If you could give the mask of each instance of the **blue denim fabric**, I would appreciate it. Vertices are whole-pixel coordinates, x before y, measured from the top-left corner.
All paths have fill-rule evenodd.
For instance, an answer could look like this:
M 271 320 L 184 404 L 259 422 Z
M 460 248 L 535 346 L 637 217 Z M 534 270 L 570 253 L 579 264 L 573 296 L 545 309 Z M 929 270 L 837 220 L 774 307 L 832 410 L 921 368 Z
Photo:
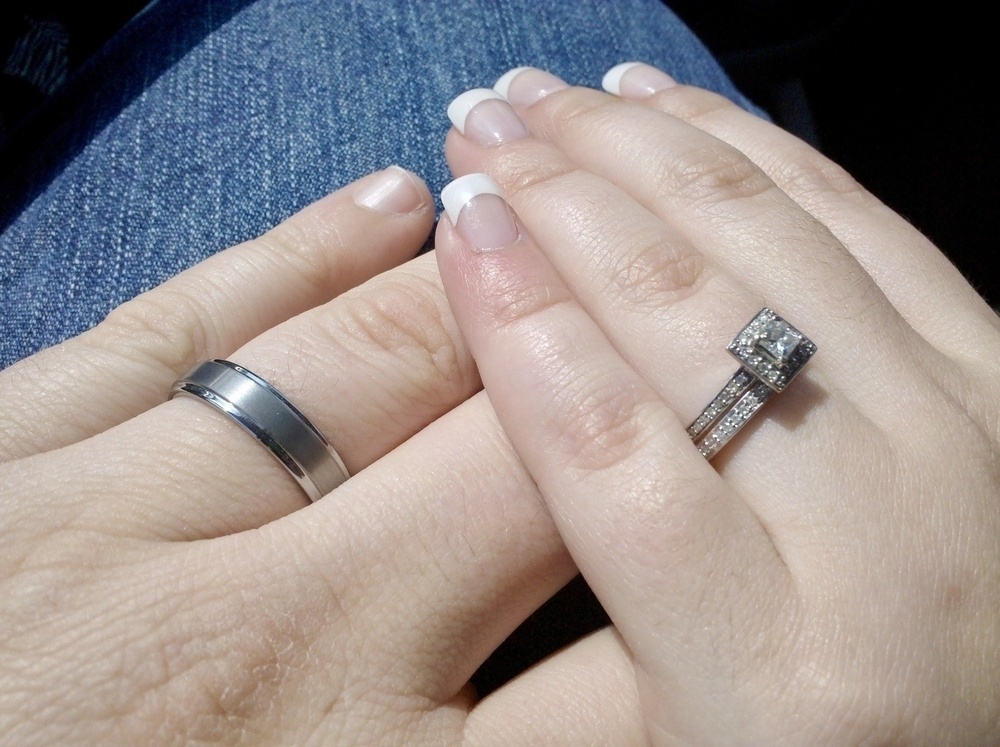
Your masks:
M 655 0 L 544 2 L 536 0 L 368 0 L 350 3 L 319 0 L 159 0 L 123 31 L 64 96 L 59 127 L 46 134 L 2 182 L 10 198 L 0 241 L 0 367 L 93 326 L 112 308 L 214 252 L 258 234 L 320 196 L 372 170 L 397 162 L 424 176 L 435 195 L 449 178 L 441 147 L 449 125 L 444 111 L 451 98 L 469 87 L 489 86 L 505 71 L 520 64 L 545 68 L 573 83 L 598 86 L 603 72 L 621 61 L 636 59 L 653 63 L 681 80 L 722 92 L 749 107 L 705 49 L 670 11 Z

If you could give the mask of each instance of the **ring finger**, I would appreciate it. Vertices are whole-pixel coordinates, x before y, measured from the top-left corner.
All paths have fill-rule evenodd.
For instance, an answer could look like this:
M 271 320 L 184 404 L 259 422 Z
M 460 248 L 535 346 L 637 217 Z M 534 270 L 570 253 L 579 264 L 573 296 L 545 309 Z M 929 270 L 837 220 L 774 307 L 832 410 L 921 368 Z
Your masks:
M 993 317 L 965 278 L 927 238 L 860 185 L 845 170 L 786 131 L 746 111 L 722 96 L 692 86 L 679 86 L 661 72 L 642 64 L 628 63 L 614 69 L 621 75 L 608 77 L 609 84 L 624 97 L 683 120 L 738 149 L 761 167 L 784 192 L 830 229 L 863 266 L 911 326 L 939 350 L 955 357 L 990 343 Z M 640 91 L 634 82 L 642 77 L 656 82 Z M 884 230 L 885 224 L 892 227 L 891 233 Z
M 267 379 L 327 436 L 351 473 L 356 473 L 476 391 L 479 378 L 448 310 L 433 257 L 423 256 L 282 324 L 230 353 L 217 353 Z M 307 497 L 285 469 L 233 421 L 212 408 L 188 398 L 177 398 L 68 448 L 19 461 L 18 470 L 33 472 L 48 489 L 46 500 L 61 503 L 72 494 L 77 524 L 103 526 L 114 516 L 130 534 L 176 540 L 217 536 L 259 526 L 307 504 Z

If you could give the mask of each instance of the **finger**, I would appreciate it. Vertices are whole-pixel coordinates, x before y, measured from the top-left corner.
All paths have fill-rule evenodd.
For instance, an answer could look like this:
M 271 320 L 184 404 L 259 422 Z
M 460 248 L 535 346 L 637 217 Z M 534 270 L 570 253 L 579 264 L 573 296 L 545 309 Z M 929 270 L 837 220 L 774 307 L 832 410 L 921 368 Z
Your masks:
M 645 744 L 648 740 L 630 655 L 614 628 L 605 628 L 571 645 L 518 677 L 476 705 L 469 716 L 464 733 L 466 744 L 477 747 L 481 745 L 634 745 Z
M 476 391 L 480 381 L 445 299 L 433 256 L 423 255 L 285 323 L 255 339 L 228 357 L 264 378 L 281 391 L 328 439 L 354 475 Z M 175 540 L 213 537 L 263 525 L 309 503 L 303 491 L 279 462 L 231 419 L 200 401 L 180 397 L 74 446 L 16 462 L 17 476 L 25 485 L 37 480 L 34 502 L 62 506 L 58 511 L 88 526 L 113 525 L 132 535 Z
M 847 172 L 807 144 L 778 127 L 747 112 L 723 97 L 700 88 L 671 85 L 663 74 L 645 65 L 630 65 L 610 91 L 687 122 L 740 150 L 762 169 L 789 196 L 830 229 L 879 285 L 906 320 L 934 346 L 958 360 L 974 356 L 977 363 L 987 358 L 991 363 L 1000 357 L 995 348 L 997 317 L 964 277 L 926 237 L 857 183 Z M 655 82 L 643 87 L 637 83 L 641 79 Z M 529 78 L 521 83 L 535 89 Z
M 452 701 L 489 654 L 530 614 L 577 573 L 530 478 L 510 446 L 485 395 L 481 393 L 446 414 L 337 490 L 337 500 L 324 500 L 267 527 L 268 544 L 288 556 L 278 562 L 289 574 L 289 584 L 305 569 L 320 579 L 328 605 L 332 599 L 341 615 L 368 642 L 354 648 L 357 661 L 348 662 L 372 680 L 389 683 L 394 690 L 385 695 L 420 699 L 424 706 Z M 332 628 L 322 644 L 345 656 L 343 638 Z
M 419 178 L 394 166 L 350 185 L 309 206 L 263 236 L 218 254 L 112 312 L 102 324 L 74 339 L 36 355 L 0 372 L 0 397 L 6 403 L 0 415 L 0 461 L 34 454 L 74 443 L 105 430 L 161 403 L 172 382 L 198 360 L 226 356 L 264 331 L 413 256 L 423 243 L 434 219 L 431 197 Z
M 772 306 L 816 342 L 820 351 L 794 385 L 777 397 L 712 462 L 755 514 L 787 566 L 802 577 L 817 571 L 815 547 L 846 543 L 857 529 L 874 523 L 879 504 L 857 501 L 855 496 L 878 490 L 878 475 L 897 466 L 896 437 L 912 429 L 912 409 L 898 405 L 905 391 L 908 401 L 941 402 L 941 386 L 921 372 L 924 366 L 935 367 L 939 356 L 896 314 L 880 291 L 846 253 L 848 276 L 838 276 L 835 263 L 821 259 L 833 237 L 799 208 L 799 217 L 786 215 L 783 220 L 815 228 L 813 269 L 830 271 L 830 290 L 840 293 L 844 306 L 825 290 L 801 297 L 802 283 L 778 269 L 765 290 L 745 287 L 755 274 L 728 269 L 719 258 L 748 232 L 741 227 L 705 220 L 694 238 L 642 205 L 620 187 L 586 170 L 553 144 L 526 137 L 487 147 L 453 131 L 447 143 L 449 159 L 457 173 L 480 165 L 498 179 L 518 212 L 574 294 L 622 356 L 647 381 L 683 423 L 690 424 L 731 378 L 736 367 L 724 348 L 763 305 Z M 859 460 L 878 466 L 848 490 L 838 490 L 844 479 L 843 466 Z M 711 162 L 697 166 L 702 173 L 721 169 L 712 147 L 700 152 Z M 765 234 L 771 210 L 747 219 Z M 554 99 L 577 94 L 571 89 L 555 92 L 535 105 L 533 110 Z M 620 145 L 617 152 L 644 168 L 628 147 Z M 679 131 L 677 148 L 691 147 Z M 599 120 L 599 113 L 585 107 L 581 110 Z M 845 308 L 861 308 L 857 314 L 845 316 Z M 602 146 L 595 136 L 590 147 Z
M 786 565 L 800 578 L 817 578 L 825 573 L 822 546 L 834 552 L 884 521 L 884 503 L 858 500 L 858 496 L 884 494 L 883 476 L 906 470 L 901 435 L 914 439 L 912 401 L 936 415 L 927 422 L 951 422 L 946 403 L 959 391 L 977 415 L 996 409 L 965 376 L 953 374 L 943 357 L 912 330 L 844 249 L 832 249 L 837 261 L 823 259 L 835 238 L 800 209 L 775 195 L 772 208 L 762 201 L 741 226 L 708 215 L 709 208 L 692 207 L 691 216 L 659 216 L 609 181 L 597 177 L 560 149 L 527 137 L 486 146 L 454 131 L 448 138 L 449 157 L 457 173 L 482 165 L 503 184 L 518 212 L 572 291 L 620 353 L 686 423 L 726 384 L 734 364 L 722 350 L 752 313 L 747 295 L 775 304 L 819 345 L 820 352 L 803 377 L 773 401 L 713 464 L 754 511 Z M 828 287 L 801 297 L 805 284 L 778 264 L 773 277 L 763 277 L 760 268 L 735 271 L 736 256 L 760 251 L 768 231 L 780 238 L 797 232 L 803 243 L 784 247 L 792 259 L 809 254 L 816 284 L 829 271 Z M 719 173 L 738 156 L 730 148 L 686 125 L 673 129 L 677 143 L 661 143 L 654 155 L 674 147 L 702 154 L 708 163 L 695 165 L 698 173 Z M 605 120 L 619 122 L 622 106 L 594 92 L 581 93 L 586 100 L 579 110 L 563 105 L 569 118 L 578 113 L 593 126 L 567 125 L 589 133 L 588 148 L 601 151 Z M 610 135 L 613 153 L 640 172 L 648 168 L 640 139 L 621 141 Z M 575 88 L 554 92 L 530 108 L 532 112 L 557 99 L 576 96 Z M 748 202 L 775 191 L 732 198 L 734 215 Z M 845 474 L 844 464 L 860 466 Z M 805 227 L 817 231 L 809 241 Z
M 25 523 L 2 521 L 6 562 L 27 574 L 24 583 L 6 584 L 17 623 L 7 637 L 25 652 L 25 638 L 45 648 L 42 658 L 59 671 L 72 669 L 93 686 L 77 702 L 123 730 L 130 720 L 117 706 L 121 692 L 143 692 L 142 713 L 175 714 L 178 701 L 195 724 L 170 722 L 170 732 L 196 741 L 222 724 L 239 723 L 267 743 L 336 743 L 357 730 L 357 718 L 370 718 L 363 731 L 376 743 L 379 729 L 399 730 L 400 719 L 438 730 L 453 723 L 457 735 L 470 704 L 468 677 L 518 624 L 577 572 L 531 482 L 512 450 L 482 392 L 450 412 L 341 487 L 336 500 L 324 500 L 258 530 L 202 542 L 164 545 L 118 537 L 110 523 L 95 531 L 67 525 L 65 513 L 45 513 L 48 538 L 22 542 L 6 531 Z M 77 644 L 81 636 L 109 655 L 80 670 Z M 62 702 L 56 693 L 31 698 L 29 713 L 39 712 Z M 56 565 L 67 570 L 68 585 L 52 575 Z M 73 614 L 86 617 L 66 627 Z M 121 668 L 121 660 L 140 663 Z
M 534 235 L 545 247 L 548 257 L 619 351 L 666 397 L 671 407 L 684 419 L 693 419 L 711 394 L 702 382 L 706 361 L 695 356 L 673 355 L 663 348 L 668 340 L 679 350 L 685 344 L 695 352 L 702 346 L 701 339 L 689 339 L 694 325 L 677 322 L 704 316 L 696 331 L 703 335 L 717 324 L 720 332 L 733 329 L 763 304 L 759 298 L 721 271 L 684 237 L 644 209 L 616 186 L 577 168 L 559 150 L 546 143 L 521 136 L 494 148 L 472 141 L 478 135 L 466 125 L 467 136 L 450 135 L 445 149 L 456 175 L 482 168 L 495 177 L 520 213 L 531 222 Z M 515 116 L 502 100 L 488 99 L 473 107 L 468 119 L 482 115 L 483 106 L 500 116 Z M 648 341 L 647 345 L 631 346 L 633 334 Z M 455 117 L 458 126 L 464 125 L 460 116 Z
M 741 656 L 740 632 L 778 623 L 790 596 L 787 571 L 756 517 L 692 446 L 684 427 L 645 381 L 616 352 L 533 241 L 495 193 L 486 192 L 468 180 L 462 203 L 450 205 L 449 218 L 460 207 L 457 232 L 449 219 L 439 222 L 436 245 L 445 288 L 502 424 L 540 490 L 571 554 L 618 628 L 641 669 L 658 681 L 678 684 L 677 692 L 656 692 L 666 702 L 684 702 L 689 697 L 718 698 L 709 691 L 731 661 Z

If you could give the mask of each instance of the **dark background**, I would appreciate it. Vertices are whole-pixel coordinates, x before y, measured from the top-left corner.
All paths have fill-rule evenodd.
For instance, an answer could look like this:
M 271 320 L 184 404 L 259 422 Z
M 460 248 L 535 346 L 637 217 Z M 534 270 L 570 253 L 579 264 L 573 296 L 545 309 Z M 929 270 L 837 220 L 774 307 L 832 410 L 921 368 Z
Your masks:
M 850 171 L 865 186 L 930 237 L 957 264 L 995 308 L 1000 307 L 1000 265 L 993 257 L 1000 220 L 997 204 L 996 74 L 1000 67 L 992 60 L 998 45 L 982 10 L 974 10 L 971 0 L 921 6 L 887 0 L 865 2 L 818 0 L 673 0 L 669 4 L 715 52 L 738 85 L 788 129 L 803 137 Z M 141 2 L 93 3 L 9 0 L 0 9 L 0 63 L 8 61 L 0 80 L 0 166 L 18 160 L 10 144 L 20 142 L 16 133 L 74 71 L 145 3 Z M 489 691 L 548 652 L 607 622 L 603 612 L 578 579 L 522 626 L 476 675 L 475 682 L 482 693 Z M 10 51 L 23 35 L 33 34 L 47 61 L 33 81 L 10 69 Z
M 998 70 L 995 25 L 985 17 L 989 6 L 961 0 L 952 3 L 848 2 L 773 0 L 681 0 L 671 3 L 722 60 L 738 85 L 771 112 L 784 126 L 809 139 L 834 160 L 847 168 L 860 182 L 936 242 L 995 307 L 1000 306 L 1000 264 L 994 260 L 998 227 L 996 168 L 998 164 L 996 82 Z

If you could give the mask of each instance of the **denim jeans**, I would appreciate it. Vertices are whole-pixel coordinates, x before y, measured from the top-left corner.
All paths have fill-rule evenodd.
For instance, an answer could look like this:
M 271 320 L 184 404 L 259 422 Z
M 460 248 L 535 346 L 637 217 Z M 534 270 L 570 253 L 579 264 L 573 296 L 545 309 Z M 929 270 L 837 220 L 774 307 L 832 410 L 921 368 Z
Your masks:
M 131 22 L 63 92 L 58 105 L 18 142 L 23 151 L 0 181 L 0 368 L 97 324 L 112 308 L 218 250 L 258 234 L 324 194 L 367 172 L 398 162 L 424 176 L 435 195 L 449 178 L 441 147 L 449 125 L 444 112 L 450 99 L 467 88 L 490 85 L 505 71 L 520 64 L 545 68 L 573 83 L 597 87 L 605 70 L 622 61 L 642 60 L 661 67 L 679 80 L 719 91 L 751 109 L 707 51 L 669 10 L 656 0 L 503 0 L 158 0 Z

